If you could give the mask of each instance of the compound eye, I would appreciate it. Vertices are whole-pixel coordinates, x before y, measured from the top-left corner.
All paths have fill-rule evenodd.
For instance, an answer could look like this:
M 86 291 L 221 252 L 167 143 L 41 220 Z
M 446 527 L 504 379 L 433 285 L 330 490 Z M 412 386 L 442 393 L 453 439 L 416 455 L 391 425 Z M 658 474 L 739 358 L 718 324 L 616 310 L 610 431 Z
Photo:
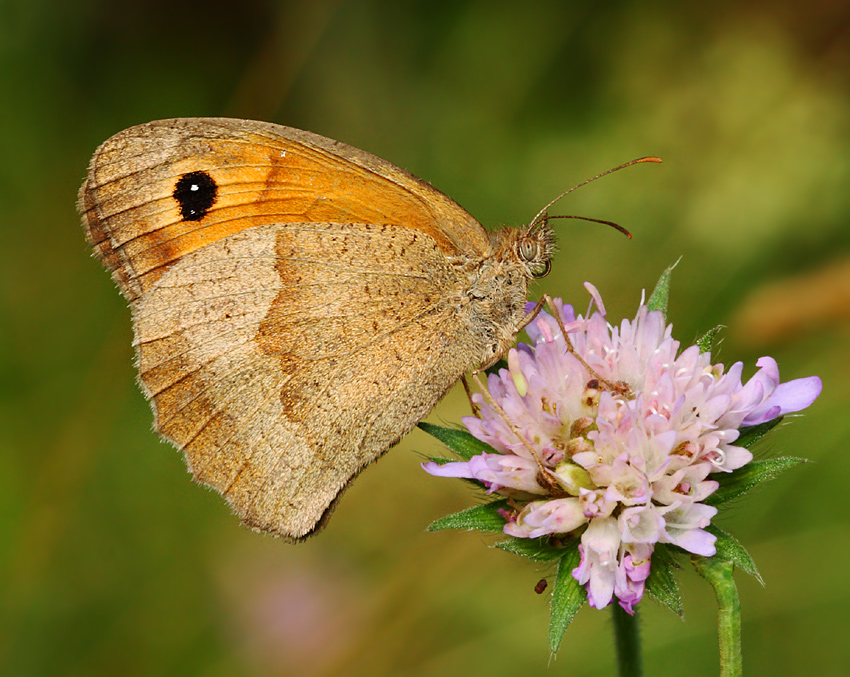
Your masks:
M 527 261 L 533 261 L 537 255 L 537 244 L 535 241 L 528 239 L 522 239 L 519 244 L 519 253 L 522 258 Z

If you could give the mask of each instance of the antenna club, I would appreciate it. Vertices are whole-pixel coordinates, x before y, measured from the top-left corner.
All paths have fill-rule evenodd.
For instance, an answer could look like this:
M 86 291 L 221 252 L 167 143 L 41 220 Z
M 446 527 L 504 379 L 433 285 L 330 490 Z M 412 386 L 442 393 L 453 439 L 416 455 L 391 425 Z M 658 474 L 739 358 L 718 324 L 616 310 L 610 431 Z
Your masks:
M 662 159 L 658 157 L 654 156 L 649 156 L 637 159 L 623 166 L 628 166 L 632 164 L 647 162 L 662 163 Z

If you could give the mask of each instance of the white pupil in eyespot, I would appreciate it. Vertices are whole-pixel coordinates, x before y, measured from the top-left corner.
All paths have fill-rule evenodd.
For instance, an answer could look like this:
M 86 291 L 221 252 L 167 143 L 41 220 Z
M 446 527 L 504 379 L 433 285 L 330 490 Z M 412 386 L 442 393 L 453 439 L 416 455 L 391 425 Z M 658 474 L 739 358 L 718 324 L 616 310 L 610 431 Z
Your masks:
M 193 184 L 190 186 L 190 190 L 193 191 L 198 191 L 199 189 L 199 185 L 197 184 Z

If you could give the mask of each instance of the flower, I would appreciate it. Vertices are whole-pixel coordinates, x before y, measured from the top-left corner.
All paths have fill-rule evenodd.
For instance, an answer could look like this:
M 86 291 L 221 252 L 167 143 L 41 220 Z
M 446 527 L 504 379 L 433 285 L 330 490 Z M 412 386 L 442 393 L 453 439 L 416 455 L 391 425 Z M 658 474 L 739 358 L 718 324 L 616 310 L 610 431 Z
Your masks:
M 629 614 L 642 597 L 656 543 L 667 543 L 706 558 L 715 554 L 715 536 L 706 530 L 718 510 L 702 502 L 720 486 L 712 477 L 738 470 L 753 458 L 746 448 L 734 445 L 742 427 L 753 426 L 808 407 L 820 394 L 821 382 L 816 376 L 780 383 L 778 366 L 770 356 L 757 360 L 758 373 L 742 384 L 743 363 L 737 362 L 727 370 L 695 345 L 681 350 L 662 314 L 641 304 L 635 318 L 611 327 L 597 289 L 586 283 L 596 309 L 586 319 L 555 298 L 553 315 L 543 312 L 526 329 L 532 345 L 521 344 L 508 352 L 508 368 L 488 376 L 487 397 L 477 392 L 472 398 L 481 415 L 462 419 L 471 434 L 490 445 L 496 453 L 482 453 L 462 462 L 427 463 L 422 466 L 432 475 L 469 478 L 510 499 L 503 532 L 520 539 L 569 534 L 579 538 L 580 563 L 571 574 L 586 590 L 590 606 L 604 608 L 615 598 Z

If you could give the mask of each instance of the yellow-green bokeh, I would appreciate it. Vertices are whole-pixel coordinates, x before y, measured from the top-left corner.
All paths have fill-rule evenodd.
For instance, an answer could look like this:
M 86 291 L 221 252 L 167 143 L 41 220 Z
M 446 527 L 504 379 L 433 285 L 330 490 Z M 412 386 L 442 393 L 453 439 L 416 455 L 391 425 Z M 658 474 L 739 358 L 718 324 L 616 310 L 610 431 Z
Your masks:
M 88 253 L 73 203 L 89 157 L 100 142 L 126 126 L 162 117 L 224 115 L 264 119 L 312 130 L 384 156 L 445 190 L 487 226 L 522 223 L 562 189 L 628 159 L 660 154 L 665 164 L 634 167 L 575 192 L 553 211 L 615 220 L 634 232 L 631 242 L 612 230 L 576 221 L 558 222 L 560 249 L 552 275 L 536 287 L 586 307 L 585 279 L 599 287 L 612 320 L 633 313 L 642 292 L 677 258 L 669 312 L 679 338 L 688 342 L 716 324 L 727 325 L 718 361 L 744 360 L 750 375 L 760 355 L 775 355 L 786 379 L 820 373 L 825 393 L 809 412 L 783 426 L 760 453 L 803 455 L 815 461 L 735 504 L 719 522 L 750 547 L 768 587 L 740 575 L 747 673 L 843 675 L 850 660 L 847 494 L 850 372 L 850 7 L 836 1 L 719 3 L 422 1 L 237 2 L 0 0 L 0 520 L 0 673 L 14 675 L 461 675 L 612 674 L 613 650 L 608 613 L 582 609 L 548 671 L 547 598 L 532 589 L 550 571 L 487 547 L 493 539 L 461 533 L 424 534 L 428 521 L 475 501 L 459 482 L 430 478 L 417 465 L 437 444 L 417 431 L 355 483 L 322 536 L 296 547 L 242 529 L 218 496 L 191 483 L 179 454 L 152 434 L 150 410 L 134 383 L 129 314 L 108 276 Z M 686 570 L 682 576 L 686 624 L 649 602 L 641 605 L 647 674 L 717 674 L 713 601 L 703 582 Z M 467 408 L 457 389 L 430 415 L 433 422 L 457 422 Z

